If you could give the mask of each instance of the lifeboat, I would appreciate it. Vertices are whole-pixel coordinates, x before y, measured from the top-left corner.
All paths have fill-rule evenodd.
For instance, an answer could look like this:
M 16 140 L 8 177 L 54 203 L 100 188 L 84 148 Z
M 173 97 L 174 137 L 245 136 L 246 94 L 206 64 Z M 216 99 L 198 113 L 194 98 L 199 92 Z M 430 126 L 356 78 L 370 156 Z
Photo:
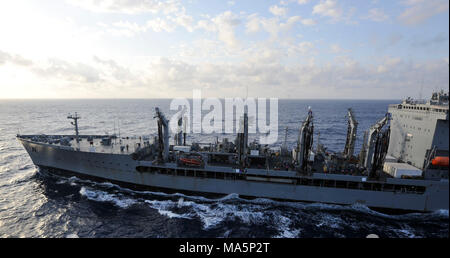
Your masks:
M 201 166 L 202 164 L 202 160 L 201 156 L 183 156 L 185 157 L 180 157 L 179 160 L 182 164 L 190 166 Z
M 449 157 L 445 157 L 439 156 L 432 159 L 432 165 L 438 166 L 442 166 L 447 167 L 449 166 Z

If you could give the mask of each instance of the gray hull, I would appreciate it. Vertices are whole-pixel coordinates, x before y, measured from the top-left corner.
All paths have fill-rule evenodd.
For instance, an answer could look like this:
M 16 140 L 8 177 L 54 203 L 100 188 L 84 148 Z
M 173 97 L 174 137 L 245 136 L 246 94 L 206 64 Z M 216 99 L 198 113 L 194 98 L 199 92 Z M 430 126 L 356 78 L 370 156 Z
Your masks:
M 138 185 L 171 189 L 176 190 L 220 194 L 236 193 L 242 196 L 259 197 L 288 200 L 350 205 L 359 203 L 370 207 L 414 211 L 432 211 L 449 208 L 449 194 L 448 181 L 389 179 L 387 183 L 394 187 L 392 191 L 361 189 L 352 189 L 336 186 L 348 182 L 353 183 L 362 181 L 359 177 L 342 175 L 320 174 L 316 175 L 316 182 L 323 182 L 318 185 L 302 185 L 288 179 L 280 179 L 269 182 L 253 177 L 252 181 L 249 176 L 246 180 L 236 179 L 223 179 L 177 175 L 176 171 L 172 174 L 147 171 L 139 172 L 137 167 L 152 167 L 152 162 L 132 160 L 131 155 L 76 151 L 70 148 L 41 143 L 37 143 L 23 139 L 19 139 L 29 154 L 35 165 L 70 171 L 83 175 L 97 177 L 112 181 L 116 181 Z M 419 193 L 396 191 L 396 187 L 413 186 L 423 187 L 424 191 Z M 335 185 L 326 185 L 332 181 Z

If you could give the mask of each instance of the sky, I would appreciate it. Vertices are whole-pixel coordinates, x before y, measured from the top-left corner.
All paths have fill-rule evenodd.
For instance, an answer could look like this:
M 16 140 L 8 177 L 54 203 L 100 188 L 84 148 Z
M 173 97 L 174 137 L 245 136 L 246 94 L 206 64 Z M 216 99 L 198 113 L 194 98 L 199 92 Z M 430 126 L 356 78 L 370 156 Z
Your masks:
M 168 0 L 15 0 L 0 2 L 0 99 L 5 98 L 192 98 L 193 89 L 202 90 L 202 97 L 269 97 L 303 99 L 402 99 L 408 96 L 417 98 L 429 96 L 433 90 L 449 89 L 449 0 L 260 0 Z

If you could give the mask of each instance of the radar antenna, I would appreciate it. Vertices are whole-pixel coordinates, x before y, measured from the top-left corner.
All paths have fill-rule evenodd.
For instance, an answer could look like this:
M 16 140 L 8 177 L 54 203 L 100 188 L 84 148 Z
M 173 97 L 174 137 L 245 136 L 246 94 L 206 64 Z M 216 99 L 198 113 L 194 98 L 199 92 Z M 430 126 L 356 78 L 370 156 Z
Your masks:
M 74 125 L 75 129 L 76 137 L 76 142 L 79 143 L 79 136 L 78 123 L 78 119 L 82 118 L 76 114 L 78 113 L 76 112 L 75 111 L 75 115 L 73 115 L 69 114 L 67 118 L 69 119 L 73 119 L 75 121 L 70 123 L 73 125 Z

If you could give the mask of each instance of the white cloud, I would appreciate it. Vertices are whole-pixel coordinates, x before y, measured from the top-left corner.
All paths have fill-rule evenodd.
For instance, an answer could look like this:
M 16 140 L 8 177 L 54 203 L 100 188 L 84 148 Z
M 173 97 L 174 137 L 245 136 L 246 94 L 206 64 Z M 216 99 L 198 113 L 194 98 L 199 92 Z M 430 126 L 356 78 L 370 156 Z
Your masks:
M 193 26 L 195 22 L 193 17 L 185 14 L 186 13 L 179 13 L 175 15 L 177 16 L 175 17 L 170 19 L 177 24 L 185 28 L 187 31 L 192 32 L 194 31 L 194 26 Z
M 363 18 L 368 19 L 376 22 L 380 22 L 385 21 L 390 18 L 389 17 L 389 16 L 383 12 L 383 10 L 377 8 L 373 8 L 369 10 L 369 14 Z
M 170 32 L 174 31 L 176 27 L 176 25 L 168 23 L 167 21 L 158 17 L 158 18 L 153 19 L 146 22 L 146 26 L 156 32 L 159 32 L 163 31 Z
M 399 65 L 403 62 L 401 58 L 393 57 L 383 57 L 382 63 L 378 65 L 377 70 L 378 73 L 385 73 L 395 69 L 395 67 Z
M 408 7 L 399 15 L 398 19 L 403 23 L 407 25 L 414 25 L 419 24 L 424 22 L 428 19 L 435 15 L 448 11 L 449 7 L 449 0 L 409 0 L 402 2 Z
M 336 1 L 334 0 L 321 0 L 318 4 L 313 7 L 313 14 L 318 14 L 324 16 L 328 16 L 337 19 L 341 17 L 343 13 L 342 8 L 338 6 Z
M 74 63 L 59 59 L 49 59 L 46 65 L 36 66 L 32 67 L 32 71 L 42 77 L 49 78 L 56 78 L 61 79 L 68 82 L 72 81 L 76 82 L 87 83 L 87 84 L 96 83 L 100 81 L 100 72 L 96 69 L 90 65 L 83 63 L 78 62 Z
M 16 65 L 25 66 L 29 66 L 33 64 L 34 63 L 30 60 L 26 59 L 19 55 L 11 54 L 4 52 L 0 50 L 0 66 L 3 64 L 7 63 L 11 63 Z
M 113 23 L 114 26 L 121 28 L 125 28 L 130 30 L 136 33 L 142 32 L 145 31 L 145 27 L 139 26 L 138 24 L 129 22 L 127 21 L 121 21 Z
M 287 13 L 287 8 L 281 7 L 279 7 L 276 5 L 269 7 L 269 10 L 273 15 L 278 16 L 285 16 Z
M 428 61 L 404 62 L 401 58 L 390 56 L 375 59 L 372 64 L 361 64 L 351 57 L 339 56 L 333 60 L 319 65 L 315 64 L 314 58 L 305 59 L 306 63 L 285 64 L 279 57 L 285 55 L 277 49 L 266 45 L 254 49 L 251 57 L 234 64 L 204 61 L 197 64 L 164 57 L 139 64 L 121 65 L 117 60 L 94 57 L 92 62 L 75 62 L 59 59 L 50 59 L 45 62 L 32 60 L 28 66 L 16 66 L 25 71 L 30 71 L 37 77 L 30 82 L 30 87 L 42 84 L 47 86 L 38 88 L 44 92 L 40 96 L 53 96 L 56 91 L 60 97 L 86 97 L 86 92 L 91 97 L 190 97 L 194 88 L 204 89 L 205 96 L 210 95 L 218 97 L 235 97 L 237 92 L 249 86 L 249 96 L 262 97 L 273 97 L 288 98 L 398 98 L 406 96 L 416 87 L 420 87 L 421 78 L 433 78 L 433 84 L 440 86 L 448 86 L 448 57 Z M 308 54 L 314 47 L 314 43 L 305 41 L 297 45 L 299 51 Z M 0 62 L 7 62 L 5 56 L 17 56 L 4 52 L 0 52 Z M 205 42 L 214 47 L 216 42 Z M 387 90 L 391 93 L 388 97 L 384 94 Z M 0 82 L 4 83 L 4 77 L 0 77 Z M 0 64 L 0 75 L 3 68 Z
M 287 32 L 292 29 L 294 25 L 302 20 L 300 16 L 293 16 L 288 18 L 283 22 L 277 17 L 271 18 L 267 18 L 261 17 L 256 14 L 252 14 L 247 17 L 246 30 L 248 32 L 258 32 L 262 29 L 268 32 L 272 38 L 276 37 L 281 33 Z
M 125 67 L 117 64 L 117 62 L 111 59 L 107 60 L 108 59 L 102 59 L 94 55 L 93 59 L 95 63 L 100 65 L 99 67 L 102 71 L 102 77 L 104 77 L 106 81 L 110 78 L 118 81 L 123 82 L 133 81 L 136 76 L 132 74 L 132 73 L 128 67 Z
M 348 52 L 350 51 L 342 48 L 337 44 L 331 44 L 330 47 L 331 52 L 335 54 L 339 54 Z
M 283 0 L 279 2 L 281 3 L 279 4 L 283 5 L 287 5 L 293 2 L 297 2 L 300 5 L 306 4 L 310 2 L 310 0 Z
M 103 12 L 124 13 L 128 14 L 149 13 L 162 13 L 166 14 L 176 12 L 180 9 L 180 4 L 178 0 L 170 0 L 166 1 L 156 0 L 65 0 L 70 4 L 95 12 Z
M 216 31 L 216 27 L 214 23 L 212 21 L 208 20 L 198 20 L 196 28 L 198 28 L 203 29 L 207 31 L 212 32 Z
M 301 22 L 303 25 L 309 26 L 316 25 L 317 23 L 315 20 L 311 19 L 307 18 L 309 19 L 302 19 Z
M 304 41 L 303 41 L 290 48 L 290 51 L 295 53 L 296 52 L 302 55 L 311 54 L 312 51 L 314 47 L 314 45 L 312 42 Z
M 260 29 L 260 19 L 257 14 L 253 14 L 249 16 L 248 15 L 247 20 L 248 20 L 246 24 L 246 31 L 251 33 L 258 32 Z
M 226 12 L 220 14 L 213 18 L 212 21 L 215 25 L 218 32 L 218 38 L 225 43 L 228 47 L 235 48 L 239 46 L 239 42 L 236 38 L 234 30 L 237 25 L 241 22 L 238 16 L 230 11 L 226 11 Z

